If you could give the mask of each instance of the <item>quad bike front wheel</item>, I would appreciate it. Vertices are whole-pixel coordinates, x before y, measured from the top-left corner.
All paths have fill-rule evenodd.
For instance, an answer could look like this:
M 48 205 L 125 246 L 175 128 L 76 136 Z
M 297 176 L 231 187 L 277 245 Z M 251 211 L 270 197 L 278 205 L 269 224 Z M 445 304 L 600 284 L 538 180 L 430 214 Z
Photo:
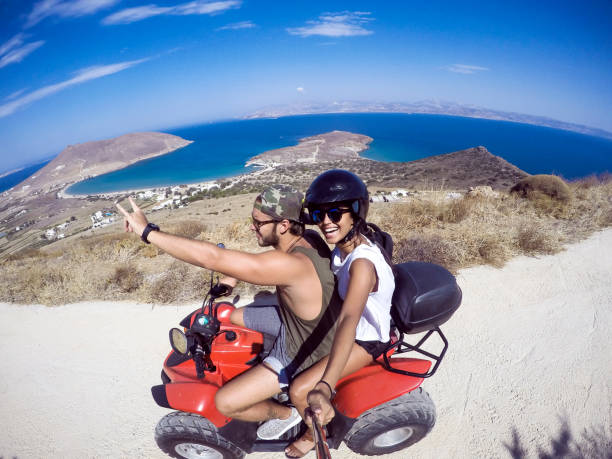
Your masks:
M 401 450 L 417 442 L 426 436 L 435 424 L 435 405 L 427 393 L 420 388 L 417 389 L 367 411 L 360 416 L 345 437 L 346 444 L 354 452 L 365 455 L 381 455 Z
M 157 425 L 155 432 L 155 439 L 158 445 L 165 453 L 174 458 L 197 459 L 241 459 L 246 455 L 243 451 L 231 443 L 218 433 L 216 427 L 205 418 L 195 414 L 183 412 L 173 412 L 163 417 Z

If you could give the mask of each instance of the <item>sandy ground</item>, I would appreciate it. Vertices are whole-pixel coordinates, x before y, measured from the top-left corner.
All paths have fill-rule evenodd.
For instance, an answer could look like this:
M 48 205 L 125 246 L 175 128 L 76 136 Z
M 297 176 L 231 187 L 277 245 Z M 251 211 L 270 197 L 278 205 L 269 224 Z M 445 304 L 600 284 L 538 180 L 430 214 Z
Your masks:
M 423 385 L 437 404 L 437 424 L 426 438 L 410 449 L 383 457 L 447 458 L 510 457 L 504 443 L 511 443 L 513 428 L 520 434 L 524 447 L 533 458 L 539 446 L 549 451 L 551 439 L 558 437 L 561 421 L 566 419 L 577 438 L 583 429 L 612 425 L 612 307 L 612 231 L 607 229 L 555 256 L 514 259 L 501 270 L 483 266 L 462 271 L 457 277 L 465 295 L 462 307 L 443 328 L 451 347 L 437 374 Z M 164 457 L 153 440 L 154 425 L 168 410 L 155 406 L 148 388 L 158 383 L 162 360 L 168 351 L 167 331 L 195 306 L 167 307 L 110 302 L 77 304 L 52 308 L 0 304 L 0 350 L 4 360 L 0 374 L 0 458 Z M 337 458 L 357 457 L 344 445 L 332 455 Z M 284 457 L 280 454 L 258 453 L 249 458 Z

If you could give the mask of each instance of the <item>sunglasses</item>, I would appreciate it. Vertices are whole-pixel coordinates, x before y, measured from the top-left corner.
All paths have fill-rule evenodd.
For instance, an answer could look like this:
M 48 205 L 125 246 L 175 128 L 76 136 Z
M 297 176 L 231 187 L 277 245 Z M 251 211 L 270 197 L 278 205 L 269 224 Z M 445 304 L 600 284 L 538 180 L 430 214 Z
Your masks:
M 333 223 L 338 223 L 342 219 L 342 215 L 346 213 L 350 213 L 352 209 L 346 208 L 331 208 L 327 209 L 313 209 L 309 212 L 311 217 L 312 221 L 316 224 L 322 223 L 325 218 L 326 214 Z
M 263 221 L 256 220 L 255 218 L 252 218 L 252 223 L 258 232 L 259 231 L 261 227 L 267 224 L 272 223 L 277 223 L 281 221 L 279 220 L 275 220 L 275 219 Z

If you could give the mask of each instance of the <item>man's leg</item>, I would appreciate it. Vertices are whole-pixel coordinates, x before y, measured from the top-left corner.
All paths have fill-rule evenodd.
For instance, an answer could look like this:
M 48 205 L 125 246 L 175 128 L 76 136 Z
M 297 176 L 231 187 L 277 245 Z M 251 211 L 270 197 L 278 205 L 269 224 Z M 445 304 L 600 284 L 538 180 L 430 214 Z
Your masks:
M 244 321 L 244 311 L 245 307 L 241 307 L 233 310 L 230 316 L 230 320 L 232 324 L 242 327 L 247 328 Z
M 228 382 L 218 391 L 215 397 L 215 403 L 217 408 L 223 415 L 241 420 L 254 422 L 272 419 L 284 419 L 290 416 L 291 412 L 290 408 L 270 400 L 271 397 L 281 391 L 278 375 L 263 365 L 258 365 Z
M 282 324 L 278 310 L 278 306 L 274 305 L 248 305 L 243 307 L 234 309 L 230 316 L 230 321 L 235 325 L 240 326 L 262 333 L 263 339 L 263 347 L 264 355 L 268 354 L 272 348 L 280 332 Z

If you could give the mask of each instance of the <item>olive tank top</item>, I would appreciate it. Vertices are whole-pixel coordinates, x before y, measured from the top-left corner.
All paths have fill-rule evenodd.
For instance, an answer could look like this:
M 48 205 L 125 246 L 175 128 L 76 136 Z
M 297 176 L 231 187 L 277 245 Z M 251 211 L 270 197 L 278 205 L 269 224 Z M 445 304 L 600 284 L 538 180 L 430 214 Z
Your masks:
M 335 277 L 330 268 L 330 258 L 321 257 L 315 249 L 299 246 L 294 248 L 289 252 L 300 252 L 307 256 L 313 264 L 322 287 L 322 303 L 321 310 L 317 317 L 311 320 L 304 320 L 299 317 L 288 307 L 283 302 L 281 296 L 277 294 L 281 319 L 286 327 L 285 340 L 288 357 L 292 360 L 286 369 L 292 374 L 296 374 L 308 368 L 330 353 L 336 328 L 336 323 L 342 306 L 342 302 L 336 287 Z

